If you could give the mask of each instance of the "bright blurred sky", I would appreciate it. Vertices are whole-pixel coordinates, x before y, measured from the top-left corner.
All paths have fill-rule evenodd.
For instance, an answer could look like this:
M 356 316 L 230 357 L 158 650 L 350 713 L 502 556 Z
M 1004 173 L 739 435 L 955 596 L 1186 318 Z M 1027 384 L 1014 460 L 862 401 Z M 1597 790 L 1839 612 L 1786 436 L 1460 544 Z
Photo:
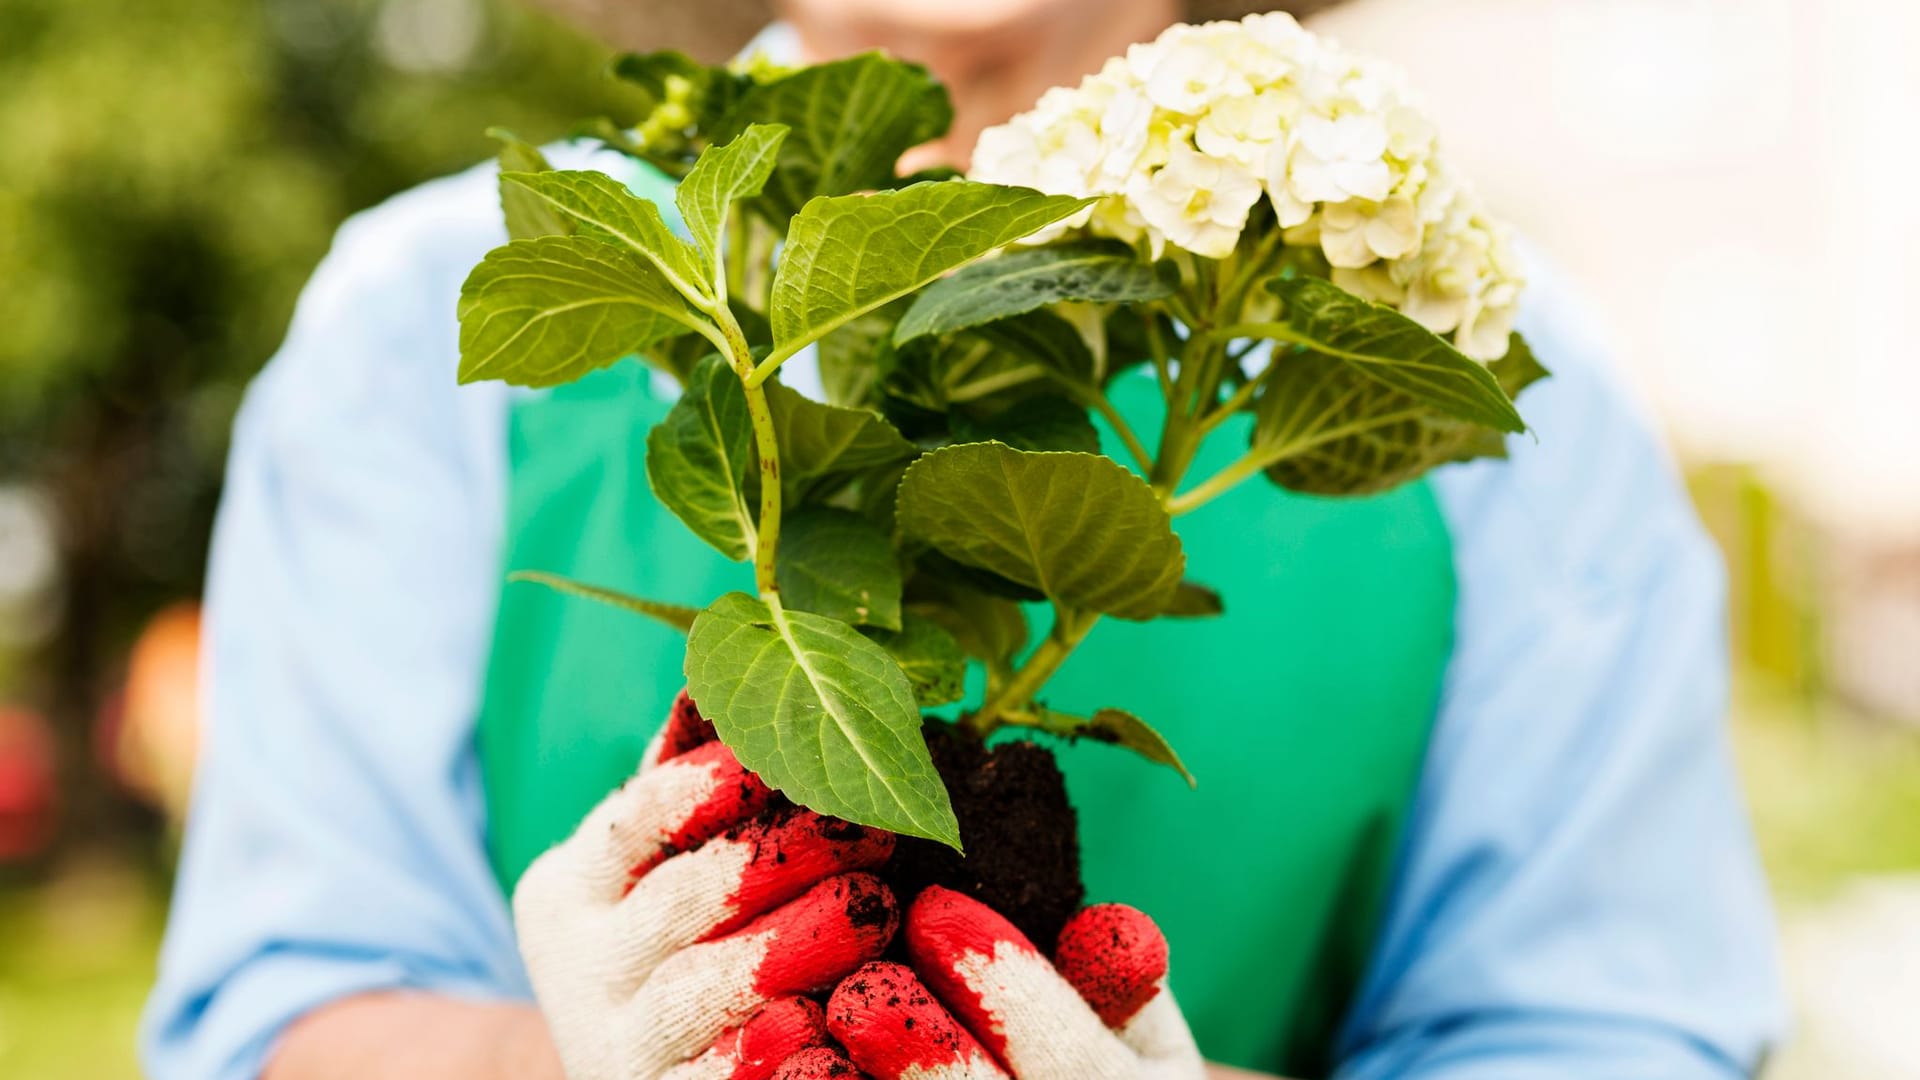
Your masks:
M 1439 119 L 1442 137 L 1491 201 L 1577 279 L 1606 319 L 1632 378 L 1690 458 L 1757 462 L 1825 521 L 1850 531 L 1920 537 L 1920 228 L 1920 60 L 1920 4 L 1911 0 L 1358 0 L 1317 20 L 1321 31 L 1402 66 Z

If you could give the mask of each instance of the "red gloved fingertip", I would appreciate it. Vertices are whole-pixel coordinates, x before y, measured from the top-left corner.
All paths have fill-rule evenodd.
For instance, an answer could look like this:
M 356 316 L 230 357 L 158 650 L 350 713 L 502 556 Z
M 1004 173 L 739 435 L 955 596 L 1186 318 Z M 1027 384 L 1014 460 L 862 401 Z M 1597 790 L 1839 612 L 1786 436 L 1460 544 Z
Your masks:
M 924 975 L 931 966 L 949 970 L 954 962 L 969 952 L 991 957 L 1002 943 L 1009 943 L 1030 952 L 1037 952 L 1031 942 L 1010 922 L 986 904 L 958 892 L 936 885 L 925 888 L 910 907 L 906 922 L 905 944 L 915 968 Z
M 768 997 L 825 991 L 864 963 L 879 958 L 899 927 L 899 913 L 892 891 L 871 873 L 849 873 L 826 879 L 795 899 L 746 925 L 737 935 L 770 935 L 770 948 L 756 976 L 755 990 Z
M 716 1045 L 726 1047 L 726 1056 L 735 1063 L 728 1080 L 770 1080 L 785 1061 L 805 1049 L 824 1045 L 826 1041 L 824 1011 L 815 1001 L 799 997 L 787 997 L 771 1001 L 744 1024 L 722 1036 Z
M 636 880 L 660 863 L 680 852 L 689 850 L 722 833 L 764 813 L 776 795 L 757 775 L 740 764 L 730 748 L 719 742 L 711 742 L 687 751 L 662 768 L 688 768 L 711 767 L 714 786 L 705 799 L 693 809 L 679 826 L 668 832 L 655 854 L 632 869 L 631 875 Z
M 659 761 L 671 760 L 697 747 L 716 740 L 717 735 L 713 724 L 704 718 L 686 690 L 682 689 L 676 696 L 661 734 L 662 743 L 659 754 Z
M 727 835 L 729 840 L 750 845 L 752 853 L 729 903 L 738 914 L 714 929 L 710 937 L 725 935 L 771 908 L 790 900 L 829 875 L 880 867 L 892 854 L 896 841 L 894 834 L 827 817 L 801 807 L 774 820 L 753 821 Z
M 1159 992 L 1161 980 L 1168 974 L 1169 946 L 1157 924 L 1142 911 L 1123 904 L 1108 903 L 1089 907 L 1076 914 L 1062 930 L 1055 956 L 1056 968 L 1110 1028 L 1121 1028 Z
M 842 1045 L 855 1063 L 877 1080 L 898 1080 L 913 1073 L 921 1075 L 942 1067 L 965 1066 L 971 1062 L 989 1060 L 984 1049 L 929 991 L 912 969 L 901 964 L 880 962 L 867 964 L 842 981 L 831 996 L 827 1011 L 828 1030 Z
M 930 885 L 915 899 L 907 915 L 904 943 L 913 968 L 961 1022 L 1002 1062 L 1006 1062 L 1006 1045 L 997 1020 L 975 989 L 960 976 L 957 965 L 970 956 L 993 958 L 1005 947 L 1037 953 L 1031 942 L 1016 927 L 986 904 L 944 887 Z
M 774 1074 L 773 1080 L 850 1080 L 863 1076 L 848 1058 L 833 1049 L 823 1047 L 803 1051 L 789 1058 Z

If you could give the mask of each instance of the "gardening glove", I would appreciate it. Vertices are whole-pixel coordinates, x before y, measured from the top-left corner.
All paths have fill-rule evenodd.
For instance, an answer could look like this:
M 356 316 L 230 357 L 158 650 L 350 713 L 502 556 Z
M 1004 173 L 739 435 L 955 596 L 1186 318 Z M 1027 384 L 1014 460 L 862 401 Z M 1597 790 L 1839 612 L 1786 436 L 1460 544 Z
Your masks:
M 865 1074 L 859 1071 L 843 1053 L 830 1047 L 816 1047 L 804 1050 L 788 1058 L 773 1075 L 772 1080 L 865 1080 Z
M 1113 903 L 1081 910 L 1064 928 L 1052 964 L 1010 922 L 979 901 L 937 886 L 925 890 L 910 907 L 904 938 L 911 966 L 874 962 L 853 973 L 836 988 L 827 1008 L 827 1027 L 857 1066 L 879 1080 L 1199 1080 L 1205 1067 L 1182 1015 L 1166 985 L 1168 943 L 1152 920 L 1136 909 Z
M 885 949 L 899 923 L 893 895 L 869 870 L 892 853 L 894 836 L 793 808 L 772 809 L 776 796 L 717 740 L 683 693 L 668 724 L 648 748 L 638 774 L 589 813 L 572 836 L 537 859 L 519 882 L 513 901 L 516 926 L 529 977 L 570 1080 L 767 1080 L 788 1056 L 824 1042 L 820 1008 L 797 996 L 825 990 Z

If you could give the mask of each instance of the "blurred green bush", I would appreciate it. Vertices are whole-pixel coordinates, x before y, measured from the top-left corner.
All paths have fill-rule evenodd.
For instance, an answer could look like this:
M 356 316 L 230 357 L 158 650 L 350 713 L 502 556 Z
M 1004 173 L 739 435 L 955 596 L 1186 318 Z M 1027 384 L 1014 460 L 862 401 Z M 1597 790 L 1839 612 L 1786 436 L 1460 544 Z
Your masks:
M 279 342 L 297 293 L 343 216 L 413 184 L 488 156 L 484 127 L 504 123 L 537 140 L 557 137 L 580 115 L 622 112 L 615 85 L 599 76 L 607 51 L 543 15 L 497 0 L 0 0 L 0 339 L 0 492 L 10 511 L 0 522 L 0 557 L 19 573 L 0 574 L 0 697 L 43 710 L 62 738 L 69 836 L 120 820 L 92 777 L 86 739 L 135 632 L 166 601 L 198 593 L 230 419 L 246 381 Z

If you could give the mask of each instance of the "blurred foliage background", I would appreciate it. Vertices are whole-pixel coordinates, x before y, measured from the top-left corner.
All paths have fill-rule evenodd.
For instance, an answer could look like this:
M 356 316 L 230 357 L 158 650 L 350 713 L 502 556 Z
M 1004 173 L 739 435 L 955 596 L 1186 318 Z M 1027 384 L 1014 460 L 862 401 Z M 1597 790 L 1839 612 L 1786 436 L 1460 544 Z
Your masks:
M 279 342 L 299 290 L 343 217 L 406 187 L 490 155 L 484 128 L 499 123 L 541 140 L 557 137 L 580 116 L 621 112 L 616 87 L 600 75 L 608 50 L 533 10 L 487 0 L 0 0 L 0 435 L 0 745 L 0 1076 L 52 1080 L 134 1076 L 131 1028 L 151 974 L 174 838 L 163 806 L 180 798 L 190 746 L 195 619 L 190 604 L 199 591 L 231 418 L 247 380 Z
M 135 1076 L 131 1030 L 152 971 L 195 738 L 195 609 L 230 421 L 246 381 L 280 341 L 298 291 L 343 217 L 406 187 L 488 156 L 484 127 L 500 123 L 538 141 L 561 136 L 578 116 L 624 113 L 618 88 L 600 77 L 606 47 L 508 0 L 0 0 L 0 650 L 0 1077 L 105 1080 Z M 1757 427 L 1754 440 L 1702 437 L 1729 425 L 1677 407 L 1656 381 L 1651 394 L 1686 456 L 1697 503 L 1728 557 L 1737 676 L 1735 740 L 1762 850 L 1786 919 L 1783 942 L 1807 1034 L 1776 1077 L 1920 1076 L 1920 1036 L 1910 1020 L 1920 972 L 1920 530 L 1856 523 L 1844 510 L 1887 510 L 1914 466 L 1879 452 L 1879 488 L 1834 486 L 1868 472 L 1796 452 L 1792 483 L 1766 460 L 1769 442 L 1804 429 L 1805 383 L 1785 383 L 1775 407 L 1714 392 L 1698 398 Z M 1766 299 L 1768 283 L 1803 281 L 1786 268 L 1851 266 L 1849 248 L 1823 263 L 1783 246 L 1805 230 L 1769 230 L 1761 253 L 1715 246 L 1720 232 L 1753 239 L 1750 214 L 1687 194 L 1711 166 L 1740 177 L 1798 175 L 1714 151 L 1715 98 L 1699 106 L 1702 123 L 1633 145 L 1650 94 L 1679 116 L 1718 72 L 1742 96 L 1803 40 L 1794 28 L 1840 26 L 1870 0 L 1692 0 L 1684 4 L 1549 5 L 1536 0 L 1361 0 L 1328 16 L 1352 43 L 1406 63 L 1495 198 L 1581 278 L 1627 335 L 1625 351 L 1672 380 L 1696 357 L 1699 386 L 1730 386 L 1714 363 L 1739 364 L 1745 386 L 1805 369 L 1799 337 L 1772 328 L 1706 355 L 1694 326 L 1755 325 L 1756 296 L 1776 318 L 1797 305 Z M 1639 234 L 1610 224 L 1660 213 L 1666 234 L 1723 254 L 1715 318 L 1664 298 L 1696 294 L 1647 283 Z M 1781 144 L 1747 112 L 1727 129 L 1765 163 L 1818 160 L 1819 141 L 1802 113 L 1780 113 Z M 1595 100 L 1518 92 L 1507 54 L 1612 73 L 1556 88 Z M 1597 142 L 1567 135 L 1567 116 L 1619 123 Z M 1890 69 L 1842 62 L 1831 34 L 1813 36 L 1836 71 Z M 1915 264 L 1900 258 L 1867 277 L 1891 289 Z M 1636 65 L 1615 64 L 1607 42 L 1633 42 Z M 1884 388 L 1886 373 L 1861 366 L 1862 386 Z M 1841 405 L 1834 429 L 1861 428 Z M 1688 43 L 1739 44 L 1711 54 Z

